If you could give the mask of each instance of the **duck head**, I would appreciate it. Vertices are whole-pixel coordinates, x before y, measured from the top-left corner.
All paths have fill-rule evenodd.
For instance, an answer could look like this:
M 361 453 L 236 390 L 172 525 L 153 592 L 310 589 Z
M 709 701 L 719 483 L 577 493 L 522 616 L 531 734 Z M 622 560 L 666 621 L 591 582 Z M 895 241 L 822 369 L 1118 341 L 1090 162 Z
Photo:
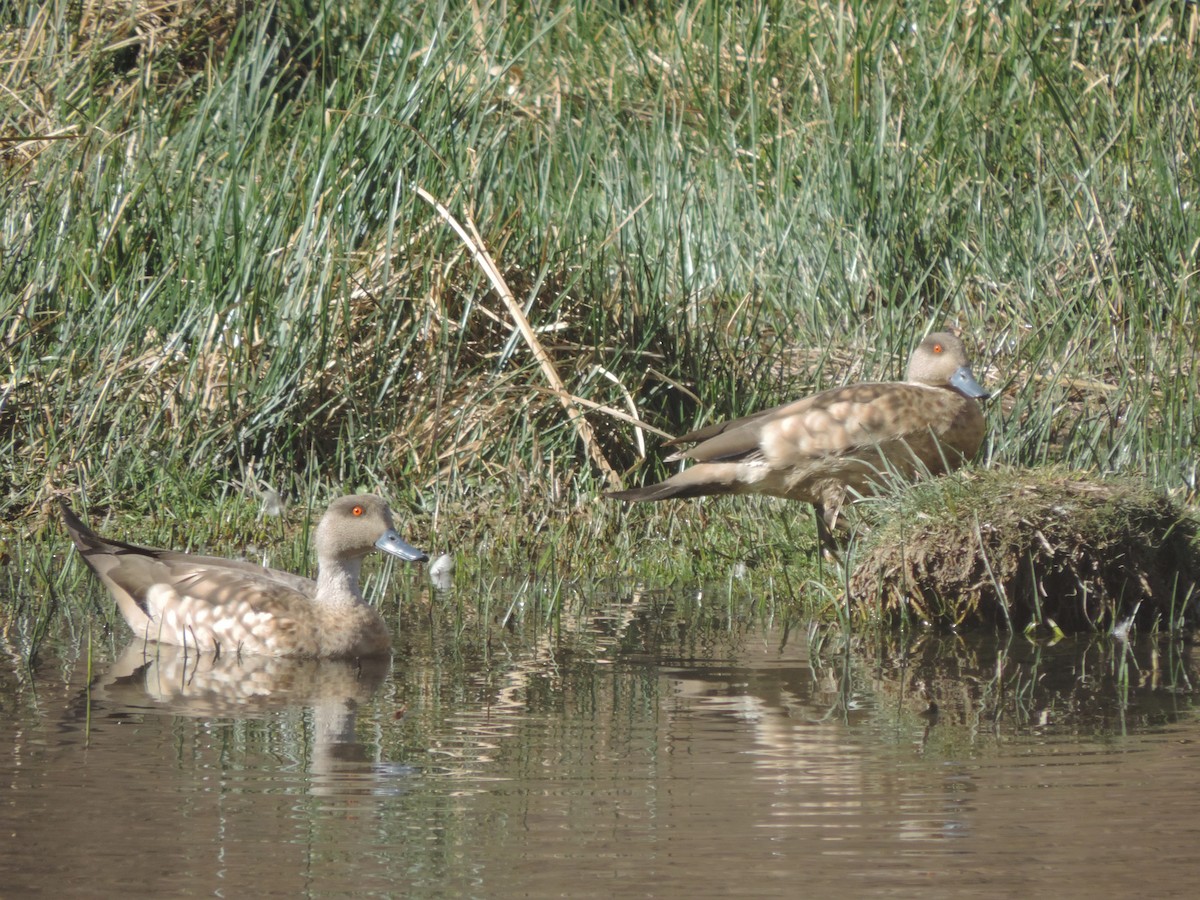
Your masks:
M 936 332 L 925 337 L 911 355 L 906 372 L 906 381 L 954 390 L 966 397 L 974 399 L 987 399 L 990 395 L 977 381 L 971 370 L 965 347 L 959 338 L 948 332 Z
M 348 560 L 359 559 L 378 549 L 407 561 L 424 561 L 428 559 L 425 553 L 405 542 L 395 530 L 392 514 L 386 502 L 376 495 L 353 495 L 337 499 L 330 506 L 318 525 L 316 536 L 317 555 L 320 560 L 331 559 Z

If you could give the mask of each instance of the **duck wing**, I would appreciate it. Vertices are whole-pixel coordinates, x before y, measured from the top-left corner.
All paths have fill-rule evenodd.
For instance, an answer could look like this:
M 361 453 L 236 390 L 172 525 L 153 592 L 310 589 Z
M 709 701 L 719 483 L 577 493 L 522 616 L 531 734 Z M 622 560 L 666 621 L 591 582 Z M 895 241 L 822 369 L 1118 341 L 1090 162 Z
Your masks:
M 915 440 L 924 443 L 953 420 L 964 399 L 949 391 L 906 382 L 856 384 L 830 390 L 733 421 L 713 426 L 692 434 L 709 436 L 687 451 L 676 454 L 674 458 L 708 462 L 729 462 L 762 459 L 773 465 L 793 465 L 805 460 L 851 456 L 866 448 Z

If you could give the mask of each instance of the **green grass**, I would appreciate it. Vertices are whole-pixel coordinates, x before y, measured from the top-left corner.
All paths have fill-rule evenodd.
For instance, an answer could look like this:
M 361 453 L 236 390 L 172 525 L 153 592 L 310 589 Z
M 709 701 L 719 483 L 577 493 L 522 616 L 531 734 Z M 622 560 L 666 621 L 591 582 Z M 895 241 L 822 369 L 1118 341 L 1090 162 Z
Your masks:
M 41 513 L 51 490 L 84 487 L 89 503 L 117 510 L 135 541 L 234 545 L 252 536 L 258 486 L 315 506 L 345 489 L 383 490 L 404 513 L 413 540 L 552 581 L 605 572 L 649 579 L 724 580 L 735 561 L 750 559 L 753 589 L 828 605 L 828 592 L 803 588 L 816 571 L 810 515 L 781 503 L 687 502 L 631 511 L 593 501 L 605 484 L 599 456 L 629 483 L 664 474 L 655 438 L 602 410 L 588 410 L 589 448 L 481 267 L 416 186 L 475 229 L 571 397 L 633 415 L 670 434 L 859 377 L 896 377 L 923 329 L 957 324 L 976 348 L 976 370 L 995 391 L 983 461 L 1135 474 L 1194 502 L 1200 422 L 1196 296 L 1198 7 L 1170 2 L 1005 4 L 761 2 L 470 4 L 294 0 L 272 4 L 105 4 L 101 17 L 61 1 L 9 4 L 0 18 L 0 122 L 0 537 L 18 556 L 64 542 Z

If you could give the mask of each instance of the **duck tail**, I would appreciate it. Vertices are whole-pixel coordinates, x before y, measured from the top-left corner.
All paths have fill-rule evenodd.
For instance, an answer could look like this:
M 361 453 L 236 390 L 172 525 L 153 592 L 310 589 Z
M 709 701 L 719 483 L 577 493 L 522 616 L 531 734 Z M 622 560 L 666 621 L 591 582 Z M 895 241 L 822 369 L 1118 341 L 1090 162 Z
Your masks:
M 82 552 L 95 546 L 97 536 L 88 527 L 73 510 L 64 497 L 58 496 L 57 500 L 62 518 L 68 532 L 78 549 Z
M 89 565 L 96 568 L 91 554 L 97 552 L 119 555 L 126 552 L 154 555 L 161 552 L 114 539 L 101 537 L 82 521 L 62 496 L 57 498 L 62 518 L 69 534 L 77 548 Z
M 659 483 L 624 490 L 605 492 L 603 497 L 630 502 L 656 501 L 742 493 L 743 489 L 736 477 L 736 467 L 723 464 L 698 464 Z

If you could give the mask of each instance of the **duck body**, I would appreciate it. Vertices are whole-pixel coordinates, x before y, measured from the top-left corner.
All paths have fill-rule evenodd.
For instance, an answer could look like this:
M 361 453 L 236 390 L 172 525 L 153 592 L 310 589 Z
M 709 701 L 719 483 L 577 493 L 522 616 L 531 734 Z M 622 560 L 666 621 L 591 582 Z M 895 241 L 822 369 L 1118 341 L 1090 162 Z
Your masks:
M 871 495 L 879 481 L 893 475 L 909 479 L 925 473 L 940 474 L 956 468 L 977 453 L 986 431 L 979 400 L 988 396 L 972 375 L 962 342 L 950 333 L 935 333 L 925 338 L 915 350 L 903 382 L 863 383 L 836 388 L 735 420 L 713 425 L 676 438 L 668 443 L 696 445 L 669 457 L 667 461 L 689 459 L 697 464 L 657 484 L 606 494 L 612 498 L 634 502 L 726 494 L 762 494 L 810 503 L 817 507 L 823 540 L 829 539 L 847 495 Z
M 321 519 L 315 538 L 319 566 L 316 580 L 246 562 L 143 547 L 101 537 L 87 527 L 64 502 L 60 502 L 65 525 L 83 559 L 113 595 L 124 618 L 139 637 L 206 652 L 229 652 L 288 657 L 350 658 L 386 655 L 391 649 L 391 634 L 379 613 L 364 601 L 358 584 L 363 559 L 376 548 L 412 562 L 427 559 L 425 554 L 404 542 L 394 530 L 390 509 L 380 497 L 356 494 L 336 500 Z

